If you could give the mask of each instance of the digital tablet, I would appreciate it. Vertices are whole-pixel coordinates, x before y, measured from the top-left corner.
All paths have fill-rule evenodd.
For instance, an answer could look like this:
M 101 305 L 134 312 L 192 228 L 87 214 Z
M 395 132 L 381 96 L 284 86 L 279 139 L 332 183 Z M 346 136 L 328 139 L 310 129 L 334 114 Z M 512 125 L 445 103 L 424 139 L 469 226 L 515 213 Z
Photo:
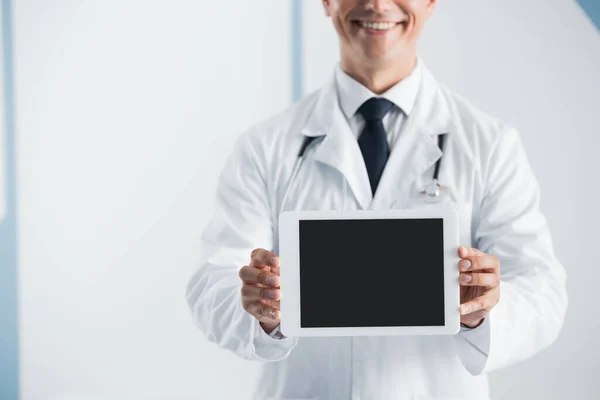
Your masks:
M 281 286 L 281 332 L 288 337 L 311 336 L 443 335 L 457 333 L 460 328 L 459 302 L 458 212 L 448 205 L 434 208 L 374 211 L 287 211 L 280 215 L 279 247 Z

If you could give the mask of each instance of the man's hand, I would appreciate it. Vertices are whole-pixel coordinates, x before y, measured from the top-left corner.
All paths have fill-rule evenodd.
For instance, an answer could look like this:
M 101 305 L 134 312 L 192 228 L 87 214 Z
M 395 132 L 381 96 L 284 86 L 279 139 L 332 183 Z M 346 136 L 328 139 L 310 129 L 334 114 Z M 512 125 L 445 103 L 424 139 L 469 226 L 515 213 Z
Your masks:
M 483 319 L 487 317 L 492 308 L 496 306 L 500 297 L 500 262 L 497 256 L 486 254 L 476 249 L 460 246 L 458 254 L 461 259 L 459 266 L 460 275 L 459 280 L 461 288 L 460 295 L 460 307 L 461 323 L 471 328 L 476 327 L 482 323 Z
M 262 327 L 268 334 L 280 324 L 280 293 L 279 259 L 277 255 L 264 249 L 254 249 L 251 254 L 251 259 L 249 265 L 242 267 L 239 272 L 239 276 L 243 282 L 241 290 L 243 307 L 246 311 L 259 320 Z

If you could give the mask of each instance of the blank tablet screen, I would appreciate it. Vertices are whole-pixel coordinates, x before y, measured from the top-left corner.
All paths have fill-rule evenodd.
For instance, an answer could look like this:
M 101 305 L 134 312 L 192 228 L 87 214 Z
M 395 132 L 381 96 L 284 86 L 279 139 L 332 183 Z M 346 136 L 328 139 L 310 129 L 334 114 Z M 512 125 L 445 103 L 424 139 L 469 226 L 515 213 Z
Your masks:
M 430 326 L 444 326 L 444 263 L 443 218 L 426 219 L 367 219 L 345 220 L 299 220 L 300 293 L 301 323 L 302 328 L 349 327 Z

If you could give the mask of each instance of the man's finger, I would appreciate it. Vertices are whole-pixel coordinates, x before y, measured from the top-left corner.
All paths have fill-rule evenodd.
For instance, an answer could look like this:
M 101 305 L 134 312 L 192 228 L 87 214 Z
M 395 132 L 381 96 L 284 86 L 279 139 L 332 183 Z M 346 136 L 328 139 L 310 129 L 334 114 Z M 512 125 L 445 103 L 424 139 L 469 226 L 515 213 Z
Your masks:
M 250 314 L 254 315 L 257 319 L 261 320 L 263 318 L 269 318 L 274 320 L 279 321 L 280 317 L 280 311 L 264 303 L 260 302 L 255 303 L 250 305 L 248 311 Z
M 462 286 L 478 286 L 490 288 L 498 286 L 500 282 L 499 275 L 492 273 L 474 273 L 472 274 L 468 273 L 464 273 L 459 276 L 459 281 Z
M 467 315 L 461 316 L 461 323 L 462 323 L 469 327 L 473 328 L 481 323 L 483 319 L 487 318 L 490 312 L 483 310 L 482 311 L 478 311 Z
M 463 315 L 471 314 L 472 313 L 483 310 L 489 310 L 496 305 L 497 299 L 493 291 L 490 291 L 482 296 L 476 298 L 465 303 L 460 306 L 460 314 Z
M 243 299 L 247 301 L 255 301 L 260 299 L 267 300 L 279 300 L 281 296 L 281 293 L 279 289 L 267 288 L 266 287 L 262 288 L 255 286 L 247 285 L 243 285 L 241 290 Z
M 464 259 L 470 257 L 480 255 L 486 254 L 477 249 L 472 247 L 460 246 L 458 249 L 458 253 L 459 257 Z
M 262 302 L 263 302 L 272 307 L 278 310 L 280 310 L 281 309 L 279 300 L 264 300 L 262 299 L 257 301 Z
M 274 253 L 264 249 L 258 249 L 252 250 L 251 257 L 250 266 L 258 268 L 263 266 L 274 267 L 279 267 L 279 257 Z
M 239 274 L 240 279 L 245 283 L 256 284 L 258 283 L 272 287 L 280 287 L 280 278 L 277 274 L 273 274 L 269 269 L 262 269 L 254 268 L 250 266 L 245 266 L 240 269 Z
M 494 255 L 480 254 L 482 255 L 473 255 L 463 259 L 459 263 L 459 269 L 464 272 L 471 271 L 490 270 L 499 268 L 500 264 L 498 257 Z

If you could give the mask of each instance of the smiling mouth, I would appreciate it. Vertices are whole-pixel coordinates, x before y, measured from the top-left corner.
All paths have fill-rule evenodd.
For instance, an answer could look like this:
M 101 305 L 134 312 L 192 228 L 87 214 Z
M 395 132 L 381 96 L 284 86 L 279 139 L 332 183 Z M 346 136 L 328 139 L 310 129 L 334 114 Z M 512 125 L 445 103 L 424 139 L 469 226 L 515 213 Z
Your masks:
M 356 20 L 351 22 L 364 29 L 372 31 L 384 32 L 393 29 L 398 26 L 404 24 L 404 21 L 398 22 L 393 22 L 385 21 L 387 22 L 369 21 Z

